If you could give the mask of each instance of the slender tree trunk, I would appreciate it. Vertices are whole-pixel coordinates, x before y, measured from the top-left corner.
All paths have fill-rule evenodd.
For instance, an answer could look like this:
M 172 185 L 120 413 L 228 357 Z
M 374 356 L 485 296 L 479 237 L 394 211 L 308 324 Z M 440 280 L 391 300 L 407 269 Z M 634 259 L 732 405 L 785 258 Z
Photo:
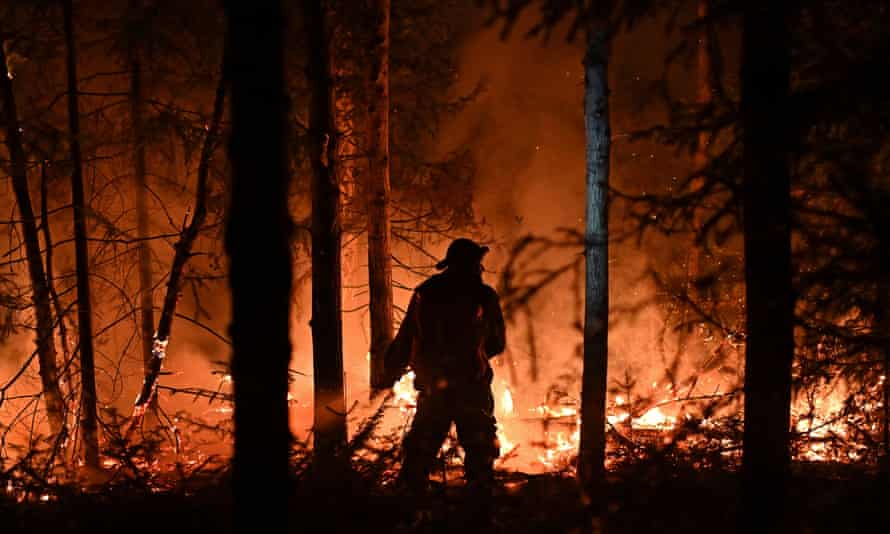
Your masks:
M 41 163 L 41 201 L 40 208 L 45 251 L 45 260 L 47 287 L 56 317 L 62 351 L 63 362 L 67 362 L 70 355 L 67 327 L 64 318 L 64 313 L 59 296 L 54 284 L 53 251 L 54 250 L 49 219 L 49 210 L 48 205 L 49 201 L 48 182 L 46 174 L 46 163 Z M 70 384 L 68 366 L 63 364 L 63 370 L 60 378 L 61 382 Z
M 883 367 L 882 373 L 884 377 L 882 385 L 883 401 L 882 448 L 880 465 L 885 475 L 890 475 L 890 275 L 885 274 L 889 272 L 886 267 L 882 272 L 886 273 L 880 278 L 878 288 L 878 312 L 875 318 L 878 334 L 884 337 L 880 349 Z M 881 262 L 890 268 L 890 258 Z M 885 252 L 884 255 L 890 255 L 890 252 Z
M 593 28 L 589 34 L 584 62 L 585 74 L 585 88 L 584 111 L 586 138 L 586 215 L 585 238 L 586 280 L 584 324 L 582 393 L 581 406 L 581 424 L 578 471 L 582 487 L 589 496 L 599 494 L 603 483 L 606 438 L 605 433 L 608 354 L 608 317 L 609 313 L 608 282 L 608 201 L 610 140 L 608 74 L 609 45 L 606 31 Z
M 704 21 L 708 18 L 709 0 L 698 0 L 697 7 L 697 14 L 699 21 L 703 25 L 698 37 L 697 58 L 696 102 L 703 107 L 709 104 L 712 98 L 710 51 L 710 35 Z M 701 255 L 702 249 L 694 242 L 689 251 L 687 262 L 687 290 L 691 288 L 695 279 L 701 275 L 702 267 Z M 693 157 L 693 166 L 696 171 L 703 169 L 708 162 L 708 145 L 710 132 L 699 130 L 696 148 Z M 694 232 L 699 232 L 703 225 L 703 215 L 704 209 L 694 209 L 692 223 Z M 707 176 L 702 175 L 695 178 L 692 185 L 694 191 L 699 191 L 703 186 Z M 698 237 L 694 234 L 694 240 Z
M 59 435 L 65 427 L 65 408 L 58 382 L 58 372 L 54 339 L 52 314 L 49 289 L 40 250 L 39 237 L 28 186 L 26 161 L 20 131 L 11 77 L 7 69 L 7 60 L 2 41 L 0 43 L 0 104 L 4 110 L 3 123 L 6 129 L 6 141 L 11 165 L 11 178 L 21 219 L 22 231 L 32 292 L 31 297 L 35 312 L 37 333 L 35 342 L 39 366 L 39 371 L 50 430 L 53 436 Z
M 291 356 L 291 342 L 289 337 L 292 264 L 290 245 L 292 225 L 287 202 L 289 186 L 285 148 L 285 120 L 288 115 L 284 89 L 283 54 L 283 12 L 280 0 L 229 1 L 226 5 L 228 28 L 228 62 L 225 75 L 230 83 L 232 132 L 228 149 L 233 173 L 225 245 L 229 260 L 229 282 L 232 298 L 232 318 L 230 329 L 233 348 L 232 367 L 235 402 L 235 441 L 233 467 L 236 532 L 255 531 L 258 520 L 273 525 L 287 525 L 287 506 L 290 436 L 288 420 L 288 367 Z
M 131 41 L 128 47 L 130 70 L 130 83 L 129 100 L 131 119 L 132 136 L 134 144 L 133 164 L 137 222 L 137 236 L 140 240 L 138 246 L 139 297 L 142 352 L 145 378 L 151 373 L 154 330 L 154 318 L 152 284 L 151 247 L 147 238 L 149 234 L 149 217 L 147 205 L 147 193 L 145 147 L 145 135 L 143 123 L 143 109 L 141 43 L 135 41 L 137 34 L 129 37 Z M 134 20 L 130 27 L 135 28 L 142 5 L 141 0 L 131 0 L 130 5 L 131 16 Z
M 85 205 L 82 172 L 81 152 L 79 140 L 80 135 L 75 41 L 73 30 L 73 9 L 71 0 L 65 0 L 64 5 L 64 25 L 65 31 L 68 96 L 69 140 L 72 166 L 72 196 L 74 228 L 77 300 L 78 304 L 78 330 L 82 393 L 81 398 L 81 418 L 80 422 L 84 451 L 84 459 L 87 467 L 98 469 L 99 465 L 97 410 L 97 400 L 92 328 L 92 317 L 89 282 L 89 258 L 85 217 Z
M 744 10 L 741 114 L 743 123 L 744 163 L 743 195 L 747 338 L 746 347 L 743 450 L 744 515 L 749 523 L 746 532 L 780 532 L 790 464 L 789 433 L 793 351 L 793 297 L 791 264 L 790 131 L 787 113 L 790 87 L 790 45 L 785 4 L 758 0 L 747 3 Z
M 368 152 L 370 165 L 368 195 L 368 260 L 371 338 L 370 357 L 370 380 L 372 392 L 393 386 L 385 382 L 384 354 L 393 337 L 393 301 L 390 238 L 391 225 L 389 216 L 390 190 L 389 109 L 390 105 L 389 88 L 389 64 L 390 0 L 374 0 L 376 21 L 371 74 L 372 90 L 369 102 L 370 131 Z
M 310 87 L 309 118 L 309 134 L 312 200 L 312 316 L 311 323 L 313 346 L 314 388 L 314 452 L 322 474 L 346 440 L 346 426 L 342 347 L 341 280 L 340 250 L 341 246 L 340 193 L 335 163 L 332 115 L 331 87 L 327 24 L 321 0 L 305 0 L 305 21 L 309 56 L 306 74 Z
M 135 404 L 133 418 L 127 431 L 127 435 L 141 422 L 147 408 L 156 398 L 157 385 L 170 336 L 184 270 L 187 263 L 192 256 L 191 251 L 206 218 L 207 210 L 208 180 L 211 160 L 218 140 L 225 102 L 225 81 L 222 77 L 226 61 L 225 56 L 221 70 L 221 77 L 216 90 L 212 114 L 204 141 L 198 168 L 194 210 L 191 221 L 183 231 L 174 247 L 174 254 L 165 294 L 156 332 L 153 336 L 152 353 L 141 392 Z

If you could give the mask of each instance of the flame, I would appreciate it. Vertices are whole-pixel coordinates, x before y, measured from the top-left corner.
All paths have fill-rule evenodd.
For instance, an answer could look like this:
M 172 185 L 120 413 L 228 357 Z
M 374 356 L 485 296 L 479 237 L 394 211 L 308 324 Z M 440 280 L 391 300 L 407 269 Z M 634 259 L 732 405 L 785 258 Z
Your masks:
M 503 457 L 513 451 L 519 444 L 515 443 L 508 439 L 503 429 L 498 429 L 497 434 L 498 441 L 500 446 L 499 449 L 500 456 Z
M 394 397 L 392 401 L 393 405 L 398 406 L 401 412 L 405 413 L 416 408 L 417 396 L 417 391 L 414 387 L 414 383 L 415 375 L 414 371 L 409 371 L 402 376 L 393 386 Z
M 666 415 L 660 410 L 658 406 L 655 406 L 640 417 L 632 420 L 632 427 L 642 429 L 670 430 L 675 427 L 676 417 Z
M 617 415 L 607 415 L 607 422 L 613 426 L 623 422 L 627 421 L 630 416 L 628 413 L 624 412 Z
M 548 436 L 551 445 L 545 450 L 544 454 L 538 456 L 539 461 L 547 467 L 552 469 L 564 464 L 577 452 L 580 439 L 580 424 L 577 424 L 575 430 L 570 434 L 560 431 Z
M 514 407 L 512 395 L 509 388 L 505 386 L 504 391 L 502 395 L 501 402 L 501 411 L 505 414 L 512 415 L 514 411 Z
M 575 408 L 570 406 L 551 406 L 544 404 L 542 404 L 531 410 L 536 412 L 540 415 L 546 418 L 559 418 L 577 415 L 579 411 Z

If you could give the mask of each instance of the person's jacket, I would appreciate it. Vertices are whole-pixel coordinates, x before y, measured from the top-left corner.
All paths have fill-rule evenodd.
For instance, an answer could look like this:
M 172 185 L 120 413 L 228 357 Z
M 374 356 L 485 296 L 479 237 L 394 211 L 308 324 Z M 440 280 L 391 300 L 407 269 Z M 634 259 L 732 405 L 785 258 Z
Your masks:
M 415 373 L 415 387 L 419 390 L 430 388 L 458 387 L 462 384 L 484 382 L 490 383 L 492 375 L 489 359 L 505 350 L 505 325 L 497 293 L 483 282 L 480 275 L 449 271 L 435 275 L 416 288 L 396 337 L 388 349 L 385 359 L 388 378 L 394 381 L 410 366 Z

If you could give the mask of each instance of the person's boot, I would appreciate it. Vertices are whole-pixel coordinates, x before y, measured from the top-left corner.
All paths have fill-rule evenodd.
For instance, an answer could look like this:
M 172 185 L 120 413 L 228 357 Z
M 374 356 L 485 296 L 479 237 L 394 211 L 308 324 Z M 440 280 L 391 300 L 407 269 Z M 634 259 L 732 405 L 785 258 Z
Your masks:
M 495 483 L 493 473 L 486 473 L 482 474 L 476 474 L 467 477 L 466 492 L 468 518 L 471 524 L 479 527 L 492 525 L 494 512 L 493 503 Z

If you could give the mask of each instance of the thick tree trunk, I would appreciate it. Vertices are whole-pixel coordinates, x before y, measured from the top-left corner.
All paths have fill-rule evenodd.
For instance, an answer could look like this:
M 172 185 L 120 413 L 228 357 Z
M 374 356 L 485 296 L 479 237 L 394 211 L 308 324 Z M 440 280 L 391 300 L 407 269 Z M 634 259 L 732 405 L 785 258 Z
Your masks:
M 144 376 L 148 377 L 151 372 L 154 329 L 154 318 L 152 284 L 151 247 L 147 238 L 149 234 L 149 217 L 147 203 L 146 163 L 145 154 L 145 135 L 143 123 L 142 67 L 141 62 L 141 43 L 134 42 L 138 34 L 130 36 L 131 41 L 128 47 L 130 70 L 130 87 L 129 96 L 132 136 L 134 147 L 133 160 L 135 197 L 137 220 L 139 291 L 140 323 Z M 131 28 L 135 28 L 142 5 L 142 0 L 130 0 L 130 10 L 132 19 Z
M 608 79 L 608 39 L 605 31 L 595 29 L 590 32 L 584 61 L 585 75 L 584 113 L 586 137 L 586 210 L 585 243 L 586 275 L 581 413 L 581 424 L 578 471 L 582 487 L 588 495 L 596 495 L 602 483 L 604 473 L 608 344 L 609 287 L 608 280 L 608 203 L 610 139 Z
M 96 386 L 92 328 L 92 316 L 89 281 L 89 258 L 85 217 L 85 205 L 82 172 L 81 152 L 79 140 L 80 135 L 75 41 L 73 31 L 73 9 L 71 0 L 65 0 L 64 5 L 64 22 L 66 50 L 69 133 L 70 154 L 72 166 L 71 181 L 74 228 L 79 348 L 81 377 L 81 413 L 80 428 L 84 449 L 84 460 L 87 467 L 99 469 L 99 459 Z
M 229 260 L 229 282 L 232 297 L 230 333 L 233 347 L 232 368 L 235 402 L 235 439 L 233 469 L 236 532 L 256 530 L 257 520 L 272 525 L 287 525 L 287 506 L 290 436 L 288 421 L 288 367 L 291 356 L 291 342 L 289 337 L 292 265 L 290 244 L 292 225 L 287 203 L 289 178 L 286 165 L 285 134 L 286 105 L 283 67 L 283 16 L 281 2 L 273 0 L 231 1 L 226 2 L 228 26 L 228 60 L 226 75 L 230 83 L 232 129 L 229 152 L 233 173 L 225 245 Z
M 346 442 L 346 426 L 342 347 L 341 280 L 340 250 L 341 246 L 340 193 L 334 162 L 335 162 L 331 98 L 331 82 L 327 26 L 321 0 L 304 1 L 307 41 L 306 49 L 309 53 L 306 75 L 310 86 L 309 119 L 309 147 L 312 172 L 311 186 L 312 194 L 312 313 L 311 324 L 313 347 L 314 389 L 314 451 L 321 472 Z
M 747 330 L 744 399 L 743 465 L 744 515 L 749 522 L 746 532 L 779 532 L 790 466 L 789 431 L 793 351 L 793 298 L 791 260 L 790 138 L 787 113 L 790 87 L 790 45 L 785 4 L 759 0 L 746 3 L 744 13 L 741 111 L 743 124 L 744 166 L 743 200 Z
M 6 143 L 9 154 L 12 185 L 21 217 L 22 235 L 24 242 L 36 320 L 36 348 L 39 365 L 39 371 L 50 430 L 53 436 L 59 435 L 65 427 L 65 409 L 58 382 L 58 372 L 54 339 L 52 314 L 49 289 L 40 250 L 38 231 L 28 189 L 26 160 L 22 142 L 11 77 L 7 69 L 7 58 L 1 42 L 0 44 L 0 100 L 4 112 L 3 124 L 6 129 Z
M 374 0 L 375 32 L 373 47 L 371 77 L 372 88 L 369 104 L 370 129 L 369 136 L 368 223 L 368 263 L 371 340 L 370 353 L 370 383 L 372 392 L 391 387 L 385 380 L 384 354 L 393 337 L 393 303 L 389 205 L 390 200 L 389 97 L 389 58 L 390 0 Z

